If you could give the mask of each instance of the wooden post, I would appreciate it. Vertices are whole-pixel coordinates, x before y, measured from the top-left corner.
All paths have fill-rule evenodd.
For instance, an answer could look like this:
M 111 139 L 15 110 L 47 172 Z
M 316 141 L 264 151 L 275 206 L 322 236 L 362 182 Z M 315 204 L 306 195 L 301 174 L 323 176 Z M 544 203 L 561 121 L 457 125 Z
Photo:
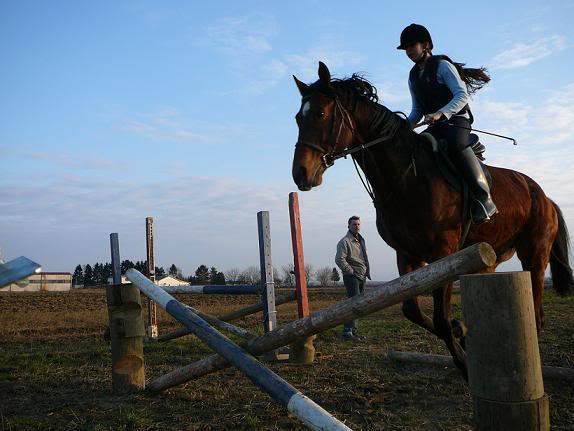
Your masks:
M 127 270 L 127 277 L 147 296 L 154 299 L 162 308 L 184 325 L 211 348 L 237 368 L 244 374 L 257 386 L 271 396 L 273 400 L 287 408 L 289 412 L 296 416 L 309 428 L 315 430 L 351 430 L 349 428 L 303 394 L 230 340 L 224 336 L 195 313 L 193 309 L 181 303 L 162 289 L 151 282 L 135 269 Z
M 145 388 L 145 377 L 143 347 L 143 338 L 145 334 L 142 312 L 140 293 L 138 289 L 131 285 L 122 286 L 118 234 L 113 232 L 110 236 L 113 285 L 106 288 L 106 292 L 109 321 L 112 361 L 112 389 L 114 394 L 124 394 Z
M 277 327 L 273 271 L 271 255 L 271 242 L 269 212 L 267 211 L 260 211 L 257 214 L 261 278 L 263 311 L 263 325 L 265 334 L 272 331 Z M 280 359 L 277 351 L 274 350 L 266 353 L 263 359 L 269 361 Z
M 251 354 L 256 355 L 287 345 L 297 339 L 311 336 L 339 325 L 347 321 L 367 315 L 425 293 L 431 292 L 437 288 L 455 280 L 462 274 L 468 274 L 483 270 L 495 264 L 496 254 L 490 245 L 485 243 L 479 243 L 474 245 L 386 283 L 367 290 L 365 294 L 352 297 L 320 310 L 307 317 L 290 322 L 247 343 L 246 348 Z M 155 392 L 180 384 L 226 367 L 227 363 L 225 359 L 217 355 L 212 355 L 194 363 L 178 369 L 153 381 L 148 385 L 148 389 Z
M 549 403 L 544 391 L 538 342 L 535 322 L 530 272 L 510 272 L 475 275 L 466 275 L 461 277 L 461 294 L 464 319 L 468 330 L 466 338 L 466 349 L 468 360 L 469 384 L 474 401 L 475 430 L 515 430 L 528 431 L 549 430 Z
M 295 281 L 297 297 L 298 313 L 299 318 L 307 317 L 310 313 L 307 288 L 302 239 L 302 233 L 298 197 L 296 192 L 289 193 L 289 208 L 292 244 L 294 263 Z M 315 348 L 313 344 L 314 336 L 298 340 L 292 344 L 290 354 L 290 361 L 295 363 L 312 364 L 315 356 Z
M 147 273 L 149 278 L 152 283 L 155 283 L 155 264 L 154 253 L 153 230 L 153 217 L 146 217 L 146 245 L 147 267 Z M 150 338 L 158 338 L 157 314 L 156 305 L 152 299 L 148 299 L 148 317 L 147 336 Z

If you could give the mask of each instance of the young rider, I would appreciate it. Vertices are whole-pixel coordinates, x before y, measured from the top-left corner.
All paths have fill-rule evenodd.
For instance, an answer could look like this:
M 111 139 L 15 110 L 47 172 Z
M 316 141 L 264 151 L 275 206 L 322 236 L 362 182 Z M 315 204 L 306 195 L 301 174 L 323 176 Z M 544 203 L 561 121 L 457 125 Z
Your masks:
M 424 122 L 429 125 L 428 131 L 437 138 L 443 138 L 447 140 L 451 157 L 467 182 L 475 199 L 471 208 L 472 221 L 479 224 L 489 220 L 498 210 L 492 200 L 488 183 L 476 156 L 469 146 L 469 130 L 473 119 L 468 102 L 469 94 L 479 89 L 490 79 L 483 68 L 477 69 L 462 68 L 462 64 L 453 63 L 446 55 L 432 55 L 433 44 L 430 34 L 423 25 L 411 24 L 403 30 L 400 36 L 400 44 L 397 49 L 405 50 L 408 57 L 415 63 L 409 74 L 409 87 L 412 99 L 412 109 L 408 119 L 413 127 L 424 117 Z

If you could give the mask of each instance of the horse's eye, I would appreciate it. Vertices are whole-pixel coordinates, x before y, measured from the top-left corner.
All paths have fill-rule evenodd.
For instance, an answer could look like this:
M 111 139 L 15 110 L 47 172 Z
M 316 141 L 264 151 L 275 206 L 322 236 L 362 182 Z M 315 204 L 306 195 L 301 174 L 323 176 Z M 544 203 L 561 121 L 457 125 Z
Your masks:
M 317 114 L 318 117 L 323 118 L 325 116 L 325 112 L 323 111 L 319 111 Z

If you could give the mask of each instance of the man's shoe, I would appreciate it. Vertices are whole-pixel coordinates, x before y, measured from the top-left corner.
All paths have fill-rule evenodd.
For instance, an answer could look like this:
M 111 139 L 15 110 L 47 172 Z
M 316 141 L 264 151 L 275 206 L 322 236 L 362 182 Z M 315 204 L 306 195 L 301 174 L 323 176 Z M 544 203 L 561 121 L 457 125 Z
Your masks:
M 346 331 L 342 333 L 342 338 L 347 340 L 358 341 L 358 339 L 356 336 L 356 335 L 349 331 Z

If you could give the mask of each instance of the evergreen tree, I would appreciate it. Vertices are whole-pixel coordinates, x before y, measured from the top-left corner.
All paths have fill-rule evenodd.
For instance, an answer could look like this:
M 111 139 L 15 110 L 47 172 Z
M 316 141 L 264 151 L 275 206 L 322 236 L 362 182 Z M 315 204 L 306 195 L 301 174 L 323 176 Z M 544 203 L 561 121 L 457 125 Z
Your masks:
M 178 269 L 175 264 L 172 264 L 169 269 L 168 272 L 169 275 L 175 277 L 176 277 L 178 273 Z
M 333 283 L 334 286 L 336 282 L 340 281 L 340 276 L 338 271 L 336 267 L 333 267 L 332 271 L 331 280 Z
M 163 267 L 155 267 L 155 272 L 156 278 L 162 277 L 166 275 L 165 271 Z
M 135 269 L 145 275 L 147 275 L 147 261 L 136 261 L 134 268 Z
M 108 280 L 111 280 L 112 276 L 112 267 L 111 263 L 107 262 L 103 265 L 102 270 L 102 277 L 100 283 L 101 284 L 109 284 Z
M 84 286 L 90 286 L 94 285 L 93 275 L 93 271 L 91 265 L 87 264 L 84 269 Z
M 209 276 L 209 284 L 217 284 L 215 282 L 217 278 L 217 274 L 218 272 L 216 268 L 215 267 L 211 267 L 210 269 Z
M 209 283 L 209 270 L 206 265 L 201 265 L 195 270 L 196 283 L 201 285 L 203 284 L 204 285 Z
M 102 277 L 102 265 L 98 262 L 97 261 L 93 267 L 92 279 L 94 285 L 99 285 Z
M 121 274 L 124 276 L 127 270 L 135 267 L 135 265 L 132 261 L 128 260 L 123 260 L 120 265 L 121 269 Z
M 84 278 L 83 271 L 81 265 L 77 265 L 77 266 L 74 271 L 73 278 L 73 284 L 74 286 L 81 285 L 84 283 Z

